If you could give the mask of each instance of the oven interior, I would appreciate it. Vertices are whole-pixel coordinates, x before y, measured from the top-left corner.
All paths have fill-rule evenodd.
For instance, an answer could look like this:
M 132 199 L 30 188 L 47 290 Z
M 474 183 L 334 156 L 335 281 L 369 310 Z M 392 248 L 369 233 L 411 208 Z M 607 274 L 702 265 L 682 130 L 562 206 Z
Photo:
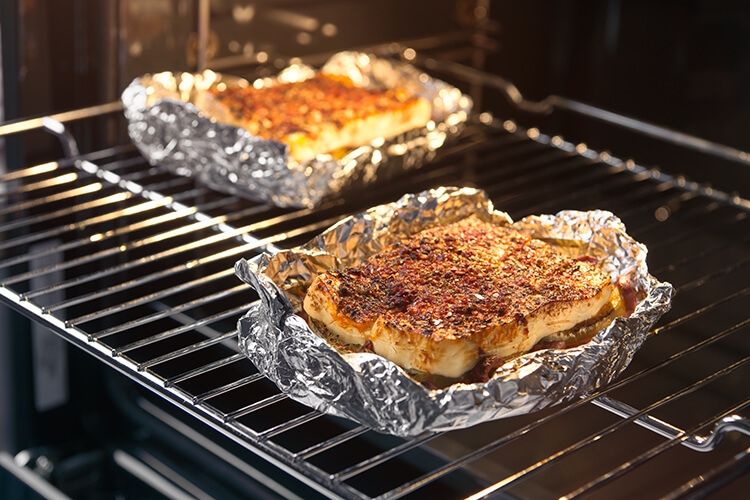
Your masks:
M 0 459 L 8 481 L 0 482 L 9 494 L 62 498 L 309 498 L 532 498 L 593 496 L 598 498 L 740 496 L 750 483 L 750 432 L 747 388 L 750 275 L 748 160 L 739 130 L 714 130 L 697 118 L 681 132 L 607 111 L 632 98 L 621 82 L 610 92 L 588 93 L 581 87 L 603 88 L 610 80 L 600 73 L 591 84 L 566 74 L 579 64 L 521 71 L 519 43 L 528 42 L 522 26 L 531 26 L 547 50 L 566 38 L 567 57 L 584 43 L 570 26 L 612 22 L 613 10 L 624 20 L 647 8 L 610 2 L 584 12 L 581 2 L 563 2 L 545 15 L 504 2 L 439 2 L 440 16 L 418 1 L 408 7 L 389 2 L 286 2 L 280 9 L 265 2 L 71 2 L 81 19 L 107 19 L 105 32 L 120 38 L 76 51 L 102 52 L 89 71 L 115 70 L 107 84 L 64 100 L 54 92 L 36 101 L 28 86 L 18 85 L 20 118 L 0 125 L 9 167 L 0 180 L 0 273 L 3 322 L 3 402 L 8 402 Z M 237 349 L 236 321 L 258 297 L 233 275 L 234 262 L 269 249 L 298 246 L 346 215 L 426 189 L 451 185 L 480 187 L 514 219 L 566 209 L 607 209 L 622 219 L 633 236 L 647 246 L 650 273 L 676 287 L 671 311 L 661 319 L 624 374 L 604 389 L 573 403 L 472 428 L 405 439 L 376 433 L 352 422 L 313 411 L 281 394 Z M 216 192 L 146 162 L 129 141 L 116 92 L 133 76 L 161 68 L 177 46 L 184 69 L 206 66 L 252 78 L 271 74 L 294 57 L 315 63 L 341 48 L 361 48 L 407 61 L 471 94 L 476 108 L 460 138 L 441 149 L 434 161 L 395 180 L 341 193 L 313 209 L 283 209 Z M 548 80 L 570 81 L 553 91 L 533 80 L 544 69 Z M 638 101 L 646 118 L 663 101 L 651 96 Z M 674 19 L 674 6 L 658 4 L 655 18 Z M 590 35 L 605 43 L 612 34 L 601 27 Z M 32 15 L 24 26 L 50 26 Z M 662 91 L 656 78 L 646 88 Z M 745 117 L 727 119 L 736 128 Z M 71 24 L 87 33 L 91 25 Z M 413 18 L 431 19 L 416 27 Z

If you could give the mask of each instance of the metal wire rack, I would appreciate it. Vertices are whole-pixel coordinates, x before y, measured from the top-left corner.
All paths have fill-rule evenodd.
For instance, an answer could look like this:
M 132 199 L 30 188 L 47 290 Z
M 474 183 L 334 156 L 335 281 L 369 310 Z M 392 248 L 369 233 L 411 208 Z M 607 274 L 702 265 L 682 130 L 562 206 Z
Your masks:
M 642 166 L 485 114 L 474 116 L 462 138 L 444 149 L 434 162 L 399 181 L 348 194 L 314 209 L 281 209 L 214 192 L 148 164 L 127 142 L 82 155 L 66 128 L 53 118 L 28 121 L 0 131 L 5 134 L 44 128 L 59 137 L 66 157 L 9 173 L 0 178 L 0 297 L 2 301 L 237 442 L 332 498 L 470 497 L 630 497 L 644 494 L 674 498 L 731 487 L 750 467 L 749 394 L 745 385 L 750 357 L 750 291 L 749 202 Z M 515 218 L 565 209 L 609 209 L 623 219 L 632 235 L 648 246 L 651 274 L 674 284 L 677 292 L 672 310 L 662 320 L 623 376 L 604 390 L 566 406 L 463 430 L 404 439 L 381 435 L 350 422 L 309 410 L 281 393 L 237 350 L 235 324 L 257 296 L 232 274 L 235 260 L 302 243 L 344 216 L 403 195 L 442 185 L 475 185 L 486 190 L 496 206 Z M 75 120 L 118 113 L 117 104 L 76 113 Z

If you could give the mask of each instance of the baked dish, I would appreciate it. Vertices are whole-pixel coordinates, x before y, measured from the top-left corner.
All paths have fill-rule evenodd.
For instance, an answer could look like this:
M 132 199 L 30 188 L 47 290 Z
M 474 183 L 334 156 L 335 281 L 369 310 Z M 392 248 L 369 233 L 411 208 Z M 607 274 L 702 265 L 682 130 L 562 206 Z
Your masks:
M 291 64 L 276 75 L 251 81 L 235 76 L 206 70 L 200 73 L 164 72 L 136 77 L 121 95 L 130 139 L 148 161 L 177 175 L 193 177 L 199 182 L 221 192 L 281 207 L 313 208 L 331 197 L 349 190 L 359 190 L 368 184 L 394 179 L 405 171 L 419 168 L 434 158 L 439 149 L 463 132 L 472 107 L 472 100 L 459 89 L 433 77 L 402 61 L 349 51 L 336 53 L 318 69 L 299 63 Z
M 543 346 L 564 347 L 586 342 L 616 317 L 628 314 L 636 306 L 633 290 L 598 267 L 596 259 L 590 256 L 572 258 L 546 243 L 508 226 L 499 226 L 471 216 L 458 222 L 425 230 L 387 247 L 356 265 L 318 275 L 307 290 L 303 305 L 312 327 L 340 349 L 367 349 L 392 361 L 417 377 L 431 376 L 468 381 L 485 381 L 493 369 L 509 359 Z
M 225 118 L 229 123 L 246 129 L 255 136 L 280 142 L 288 146 L 290 156 L 298 162 L 310 161 L 320 153 L 331 153 L 338 149 L 354 147 L 366 144 L 377 138 L 389 138 L 410 130 L 425 126 L 431 118 L 432 110 L 429 101 L 421 97 L 409 95 L 404 89 L 368 89 L 355 85 L 347 76 L 318 73 L 311 78 L 302 81 L 255 87 L 251 86 L 224 85 L 211 87 L 210 91 L 226 111 Z
M 240 347 L 256 367 L 295 401 L 333 415 L 345 417 L 376 430 L 402 436 L 418 436 L 426 432 L 464 428 L 492 420 L 525 414 L 582 397 L 610 382 L 626 368 L 660 316 L 669 310 L 673 288 L 648 274 L 646 247 L 628 235 L 623 224 L 614 214 L 602 210 L 562 212 L 529 216 L 517 221 L 494 207 L 483 191 L 470 188 L 442 187 L 412 194 L 343 219 L 298 248 L 263 254 L 236 262 L 235 271 L 259 296 L 238 323 Z

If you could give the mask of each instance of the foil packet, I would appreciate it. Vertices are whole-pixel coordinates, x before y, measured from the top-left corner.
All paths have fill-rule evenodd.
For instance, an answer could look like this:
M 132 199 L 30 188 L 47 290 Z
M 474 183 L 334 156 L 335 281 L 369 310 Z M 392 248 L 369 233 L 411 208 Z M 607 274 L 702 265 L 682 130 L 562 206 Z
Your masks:
M 458 89 L 428 75 L 405 63 L 358 52 L 340 52 L 331 57 L 320 70 L 328 73 L 347 76 L 357 85 L 367 88 L 402 88 L 411 95 L 424 97 L 432 103 L 432 119 L 425 127 L 412 130 L 388 139 L 379 139 L 356 148 L 332 154 L 321 154 L 312 160 L 298 163 L 287 154 L 287 147 L 282 143 L 253 136 L 243 128 L 228 124 L 227 112 L 210 98 L 208 90 L 217 85 L 251 85 L 241 78 L 208 71 L 196 74 L 164 72 L 137 78 L 123 91 L 121 98 L 131 140 L 150 163 L 159 164 L 175 174 L 191 177 L 215 190 L 282 207 L 315 207 L 327 198 L 347 189 L 395 177 L 403 171 L 418 168 L 433 158 L 440 147 L 462 132 L 473 102 Z M 276 83 L 302 81 L 315 75 L 315 70 L 307 65 L 294 64 L 281 71 L 276 77 L 256 80 L 252 85 L 268 86 Z
M 238 322 L 240 348 L 259 370 L 293 399 L 323 412 L 348 418 L 380 432 L 401 436 L 414 436 L 429 432 L 464 428 L 495 419 L 524 414 L 582 397 L 606 384 L 624 370 L 647 337 L 652 326 L 670 307 L 673 288 L 669 283 L 659 281 L 648 273 L 645 247 L 628 236 L 621 221 L 609 211 L 566 211 L 553 215 L 530 216 L 514 223 L 508 215 L 495 209 L 485 193 L 478 189 L 446 187 L 404 196 L 396 202 L 379 206 L 344 219 L 301 247 L 236 262 L 236 275 L 256 290 L 261 297 Z M 397 240 L 427 228 L 456 222 L 472 214 L 496 224 L 511 225 L 551 244 L 572 256 L 591 255 L 615 278 L 628 275 L 639 296 L 635 311 L 628 317 L 619 317 L 585 344 L 565 349 L 542 349 L 508 360 L 486 383 L 457 383 L 441 389 L 427 389 L 394 363 L 373 353 L 340 353 L 310 329 L 300 313 L 305 291 L 317 273 L 350 266 Z

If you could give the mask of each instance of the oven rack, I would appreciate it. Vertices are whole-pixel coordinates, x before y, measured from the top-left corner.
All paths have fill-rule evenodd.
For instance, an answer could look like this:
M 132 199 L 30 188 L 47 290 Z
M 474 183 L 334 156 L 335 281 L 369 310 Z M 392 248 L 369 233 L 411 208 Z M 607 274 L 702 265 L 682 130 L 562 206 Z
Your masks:
M 392 498 L 440 493 L 475 498 L 497 494 L 520 497 L 535 493 L 575 496 L 626 488 L 630 478 L 651 470 L 666 494 L 676 496 L 727 482 L 748 466 L 748 394 L 739 383 L 747 371 L 748 294 L 748 201 L 552 137 L 485 114 L 475 117 L 461 140 L 445 149 L 435 162 L 400 182 L 349 195 L 313 210 L 279 209 L 216 193 L 147 164 L 128 143 L 81 155 L 67 132 L 53 119 L 38 123 L 59 137 L 70 157 L 8 173 L 2 179 L 1 300 L 195 417 L 327 495 L 344 498 Z M 661 322 L 621 379 L 598 394 L 558 409 L 481 426 L 482 440 L 471 444 L 472 431 L 459 431 L 398 440 L 302 407 L 274 389 L 237 350 L 234 324 L 257 297 L 231 273 L 235 259 L 299 244 L 349 213 L 420 190 L 447 184 L 475 185 L 486 189 L 497 206 L 516 217 L 568 208 L 607 208 L 622 217 L 632 234 L 649 246 L 652 273 L 676 285 L 675 307 Z M 573 429 L 571 422 L 585 421 L 587 433 L 566 444 L 550 440 L 543 457 L 525 457 L 528 464 L 504 463 L 504 450 L 513 450 L 531 436 L 549 440 L 549 428 Z M 586 457 L 604 441 L 628 441 L 635 434 L 643 449 L 606 449 L 614 457 L 598 471 L 582 475 L 576 484 L 555 482 L 580 455 Z M 663 462 L 674 455 L 684 469 L 665 486 Z M 682 365 L 691 358 L 710 360 L 711 371 L 695 374 Z M 672 390 L 645 397 L 643 388 L 663 384 Z M 695 398 L 702 404 L 701 412 L 685 412 L 682 404 Z M 372 475 L 393 477 L 393 485 L 373 480 Z M 639 434 L 636 425 L 654 431 Z

